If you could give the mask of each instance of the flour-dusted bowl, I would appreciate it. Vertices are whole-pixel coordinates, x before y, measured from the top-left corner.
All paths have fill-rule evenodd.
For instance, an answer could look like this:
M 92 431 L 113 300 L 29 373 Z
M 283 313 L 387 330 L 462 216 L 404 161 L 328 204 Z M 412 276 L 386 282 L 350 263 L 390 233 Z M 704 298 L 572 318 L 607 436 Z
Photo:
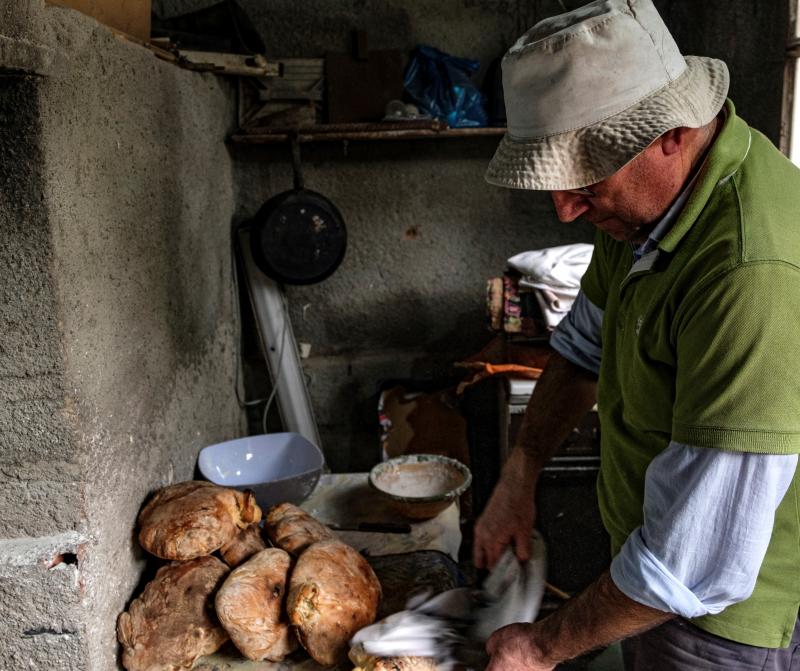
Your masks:
M 246 437 L 208 446 L 201 450 L 198 459 L 198 467 L 203 477 L 216 484 L 239 489 L 252 489 L 255 493 L 257 502 L 264 511 L 276 503 L 289 502 L 298 504 L 308 497 L 315 487 L 324 466 L 324 458 L 319 448 L 299 434 L 287 432 Z
M 414 454 L 401 456 L 376 465 L 369 474 L 370 485 L 388 499 L 396 510 L 405 516 L 414 519 L 427 519 L 435 516 L 444 510 L 470 486 L 472 478 L 470 471 L 465 465 L 454 459 L 439 455 Z

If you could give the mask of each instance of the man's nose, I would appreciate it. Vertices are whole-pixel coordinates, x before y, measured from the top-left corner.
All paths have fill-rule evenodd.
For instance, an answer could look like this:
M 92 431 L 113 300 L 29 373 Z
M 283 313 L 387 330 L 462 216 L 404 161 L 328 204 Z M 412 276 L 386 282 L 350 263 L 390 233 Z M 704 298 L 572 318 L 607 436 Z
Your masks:
M 572 222 L 589 209 L 589 204 L 586 196 L 567 191 L 552 191 L 551 195 L 559 220 L 563 222 Z

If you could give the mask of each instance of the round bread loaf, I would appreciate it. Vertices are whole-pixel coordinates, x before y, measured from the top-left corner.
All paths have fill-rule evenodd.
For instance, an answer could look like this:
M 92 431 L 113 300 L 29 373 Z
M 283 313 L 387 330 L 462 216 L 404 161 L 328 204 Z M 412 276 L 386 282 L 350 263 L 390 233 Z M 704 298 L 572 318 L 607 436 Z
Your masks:
M 361 643 L 350 649 L 349 656 L 350 661 L 355 665 L 354 671 L 438 671 L 438 666 L 435 659 L 426 657 L 413 656 L 393 657 L 379 657 L 366 653 Z
M 242 492 L 203 481 L 188 481 L 166 487 L 158 491 L 141 511 L 138 521 L 140 527 L 139 542 L 145 550 L 163 559 L 174 560 L 187 560 L 210 554 L 229 542 L 244 528 L 261 520 L 261 511 L 256 503 L 253 492 L 247 490 Z
M 300 508 L 290 503 L 282 503 L 270 508 L 265 517 L 265 529 L 272 544 L 296 556 L 303 552 L 310 544 L 323 540 L 333 539 L 334 535 L 326 526 Z
M 154 579 L 146 585 L 141 595 L 133 600 L 128 610 L 120 615 L 117 622 L 117 635 L 122 647 L 122 665 L 129 671 L 178 671 L 191 668 L 198 657 L 216 652 L 228 639 L 228 635 L 216 617 L 213 608 L 214 594 L 230 569 L 215 557 L 207 556 L 184 562 L 175 562 L 159 569 Z
M 263 550 L 267 547 L 262 537 L 258 524 L 253 524 L 238 532 L 238 533 L 231 541 L 220 548 L 220 553 L 223 559 L 231 568 L 235 568 L 257 553 Z
M 287 576 L 291 565 L 291 557 L 281 549 L 271 548 L 263 550 L 232 571 L 218 592 L 215 601 L 217 615 L 236 646 L 244 656 L 253 661 L 265 660 L 278 662 L 297 648 L 298 644 L 284 612 Z
M 335 540 L 324 540 L 311 545 L 301 554 L 291 575 L 287 606 L 290 622 L 294 625 L 299 640 L 314 660 L 323 665 L 329 666 L 345 660 L 348 652 L 348 642 L 358 630 L 374 622 L 381 594 L 380 585 L 372 569 L 364 558 L 350 546 Z

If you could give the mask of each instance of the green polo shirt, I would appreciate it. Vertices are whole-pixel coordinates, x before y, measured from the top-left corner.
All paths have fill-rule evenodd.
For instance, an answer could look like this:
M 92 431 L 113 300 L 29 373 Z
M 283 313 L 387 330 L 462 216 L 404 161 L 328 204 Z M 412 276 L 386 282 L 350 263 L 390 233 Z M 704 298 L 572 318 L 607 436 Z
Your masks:
M 586 296 L 604 311 L 602 359 L 598 387 L 598 409 L 601 421 L 601 470 L 598 485 L 601 512 L 616 554 L 630 533 L 641 524 L 645 475 L 648 465 L 673 440 L 698 447 L 769 454 L 800 454 L 800 172 L 765 137 L 737 117 L 732 103 L 727 101 L 727 117 L 685 207 L 656 251 L 634 264 L 631 246 L 598 232 L 594 256 L 581 285 Z M 773 534 L 752 595 L 718 614 L 693 620 L 698 627 L 722 637 L 754 646 L 783 647 L 789 645 L 800 605 L 800 477 L 797 472 L 777 511 Z

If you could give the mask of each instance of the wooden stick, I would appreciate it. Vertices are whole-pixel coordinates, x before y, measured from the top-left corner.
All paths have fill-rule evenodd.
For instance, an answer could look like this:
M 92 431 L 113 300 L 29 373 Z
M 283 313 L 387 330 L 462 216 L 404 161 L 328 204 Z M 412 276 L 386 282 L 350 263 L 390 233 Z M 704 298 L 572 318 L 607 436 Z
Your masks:
M 545 582 L 545 589 L 555 596 L 565 601 L 571 599 L 571 595 L 567 593 L 547 582 Z

